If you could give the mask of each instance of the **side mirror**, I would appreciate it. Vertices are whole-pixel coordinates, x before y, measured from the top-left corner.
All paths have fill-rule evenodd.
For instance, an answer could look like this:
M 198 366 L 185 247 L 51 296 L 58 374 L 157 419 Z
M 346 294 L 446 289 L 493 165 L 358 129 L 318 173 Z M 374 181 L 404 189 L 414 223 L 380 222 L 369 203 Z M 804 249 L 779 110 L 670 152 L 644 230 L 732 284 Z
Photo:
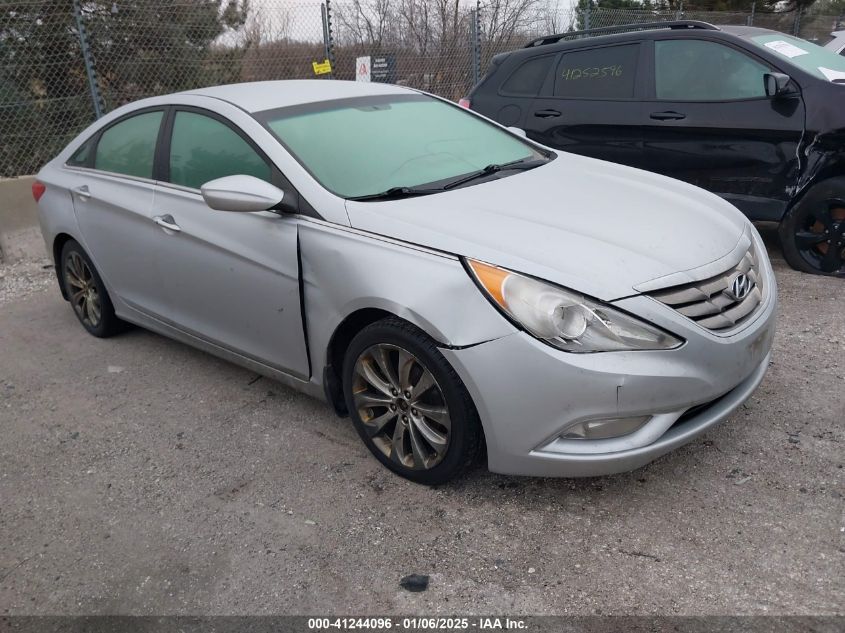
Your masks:
M 507 129 L 511 132 L 515 134 L 524 138 L 527 138 L 527 135 L 524 129 L 512 126 L 507 127 Z
M 791 78 L 785 73 L 765 73 L 763 77 L 766 96 L 770 98 L 775 98 L 789 96 L 795 94 L 795 90 L 790 87 Z
M 216 210 L 236 212 L 252 212 L 268 210 L 276 206 L 282 201 L 284 194 L 280 189 L 271 184 L 252 176 L 246 175 L 234 175 L 220 178 L 210 181 L 201 186 L 201 192 L 204 200 L 209 207 Z

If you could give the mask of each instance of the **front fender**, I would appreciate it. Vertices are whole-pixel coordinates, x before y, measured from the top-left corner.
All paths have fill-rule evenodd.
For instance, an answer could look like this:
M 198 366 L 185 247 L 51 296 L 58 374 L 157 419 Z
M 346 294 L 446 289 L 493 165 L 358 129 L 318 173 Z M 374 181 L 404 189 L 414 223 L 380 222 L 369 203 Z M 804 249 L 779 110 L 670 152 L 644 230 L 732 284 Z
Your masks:
M 319 221 L 303 220 L 299 227 L 303 307 L 312 365 L 312 376 L 321 377 L 326 363 L 326 353 L 333 333 L 348 315 L 365 308 L 380 309 L 405 319 L 423 330 L 439 344 L 446 347 L 465 347 L 511 334 L 515 329 L 489 303 L 472 281 L 457 257 L 368 233 Z

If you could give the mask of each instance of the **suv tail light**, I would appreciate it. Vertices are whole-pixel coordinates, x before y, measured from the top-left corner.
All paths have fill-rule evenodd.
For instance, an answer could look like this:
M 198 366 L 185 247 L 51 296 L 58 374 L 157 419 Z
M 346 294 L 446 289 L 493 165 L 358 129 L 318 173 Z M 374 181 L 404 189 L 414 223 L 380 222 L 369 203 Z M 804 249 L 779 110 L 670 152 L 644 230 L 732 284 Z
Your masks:
M 471 105 L 471 102 L 469 98 L 462 98 L 458 101 L 458 105 L 464 108 L 469 109 L 470 109 Z
M 38 181 L 34 181 L 32 184 L 32 194 L 35 201 L 38 202 L 46 190 L 46 186 L 42 183 Z

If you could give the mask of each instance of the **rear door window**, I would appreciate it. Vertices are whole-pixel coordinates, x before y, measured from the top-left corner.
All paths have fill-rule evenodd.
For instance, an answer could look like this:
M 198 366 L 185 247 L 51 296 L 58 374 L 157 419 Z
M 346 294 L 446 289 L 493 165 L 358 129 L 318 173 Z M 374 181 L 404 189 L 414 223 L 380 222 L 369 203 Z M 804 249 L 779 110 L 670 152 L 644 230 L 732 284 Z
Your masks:
M 510 76 L 505 82 L 502 87 L 501 92 L 506 94 L 524 96 L 534 96 L 538 94 L 556 56 L 547 55 L 531 59 L 521 64 Z
M 163 111 L 153 111 L 133 116 L 114 124 L 102 133 L 97 144 L 94 165 L 95 169 L 132 176 L 151 179 L 153 174 L 153 167 L 156 144 L 163 115 Z
M 629 99 L 634 98 L 640 45 L 635 43 L 563 53 L 557 68 L 554 86 L 554 96 L 565 98 L 598 99 Z

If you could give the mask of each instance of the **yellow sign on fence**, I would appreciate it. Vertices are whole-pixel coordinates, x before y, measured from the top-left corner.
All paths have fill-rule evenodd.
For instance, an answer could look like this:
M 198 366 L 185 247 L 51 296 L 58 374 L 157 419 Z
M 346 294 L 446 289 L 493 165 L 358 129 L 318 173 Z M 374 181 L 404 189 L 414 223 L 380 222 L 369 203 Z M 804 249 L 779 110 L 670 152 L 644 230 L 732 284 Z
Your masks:
M 326 59 L 322 62 L 318 62 L 316 61 L 312 62 L 313 72 L 314 70 L 315 75 L 320 75 L 330 73 L 332 72 L 331 63 L 329 59 Z

